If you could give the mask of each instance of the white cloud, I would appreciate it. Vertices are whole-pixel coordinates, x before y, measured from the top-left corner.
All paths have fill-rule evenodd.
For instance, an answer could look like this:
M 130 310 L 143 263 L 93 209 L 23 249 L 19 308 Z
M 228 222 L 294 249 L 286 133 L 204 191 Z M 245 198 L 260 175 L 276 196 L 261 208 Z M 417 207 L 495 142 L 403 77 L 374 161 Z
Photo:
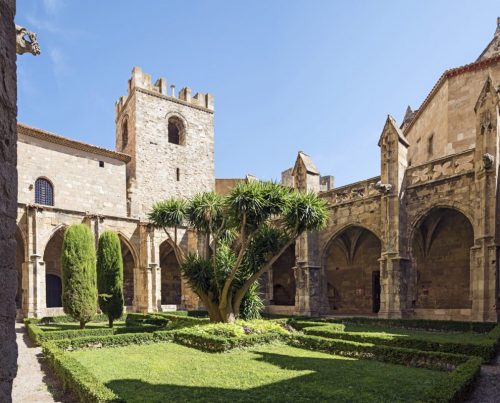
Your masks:
M 54 74 L 57 76 L 64 75 L 68 73 L 68 66 L 64 53 L 58 48 L 51 48 L 49 52 L 50 58 L 52 62 Z
M 53 15 L 58 14 L 61 9 L 63 8 L 64 4 L 64 0 L 43 0 L 43 2 L 44 8 L 47 14 L 49 14 Z

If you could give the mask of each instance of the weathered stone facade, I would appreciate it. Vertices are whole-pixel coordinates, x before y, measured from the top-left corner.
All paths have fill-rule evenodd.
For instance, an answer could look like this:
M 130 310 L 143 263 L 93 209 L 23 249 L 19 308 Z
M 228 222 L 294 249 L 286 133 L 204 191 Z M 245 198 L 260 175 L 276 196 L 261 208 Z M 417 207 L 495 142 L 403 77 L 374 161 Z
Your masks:
M 445 72 L 417 111 L 408 108 L 401 126 L 388 116 L 379 143 L 381 154 L 381 176 L 322 192 L 320 175 L 310 158 L 300 152 L 290 181 L 290 169 L 284 172 L 284 182 L 298 189 L 316 192 L 327 201 L 331 212 L 328 228 L 318 234 L 306 234 L 298 240 L 296 247 L 297 264 L 294 268 L 297 286 L 294 312 L 302 314 L 360 314 L 394 318 L 404 317 L 488 321 L 498 321 L 500 309 L 498 249 L 500 224 L 498 195 L 500 78 L 500 18 L 495 36 L 476 62 Z M 282 308 L 271 305 L 269 309 L 278 313 Z M 273 295 L 267 295 L 268 300 L 273 301 Z
M 329 226 L 323 231 L 303 234 L 260 280 L 269 312 L 308 315 L 331 314 L 358 314 L 392 318 L 407 317 L 488 321 L 498 321 L 499 288 L 498 261 L 500 219 L 498 215 L 499 145 L 500 19 L 495 37 L 475 63 L 446 71 L 417 111 L 408 110 L 401 125 L 388 116 L 379 139 L 381 168 L 379 176 L 334 189 L 333 176 L 322 176 L 309 156 L 299 151 L 294 167 L 283 172 L 283 184 L 303 191 L 316 192 L 328 203 L 330 214 Z M 214 154 L 213 98 L 209 93 L 192 96 L 189 88 L 168 93 L 166 80 L 161 78 L 152 84 L 150 76 L 134 67 L 126 95 L 116 105 L 116 152 L 76 142 L 25 126 L 19 125 L 19 184 L 17 265 L 21 282 L 18 294 L 18 308 L 25 317 L 60 313 L 57 298 L 59 268 L 57 259 L 64 227 L 81 221 L 89 225 L 97 238 L 103 230 L 112 229 L 120 234 L 125 262 L 125 296 L 129 310 L 148 311 L 201 307 L 199 301 L 180 276 L 178 264 L 166 235 L 148 225 L 147 214 L 154 202 L 172 196 L 189 197 L 200 191 L 214 190 L 226 195 L 240 180 L 256 180 L 250 176 L 243 179 L 214 179 Z M 193 232 L 182 230 L 178 237 L 184 250 L 202 250 L 202 243 Z M 34 203 L 41 196 L 45 202 Z M 40 177 L 46 181 L 38 186 Z

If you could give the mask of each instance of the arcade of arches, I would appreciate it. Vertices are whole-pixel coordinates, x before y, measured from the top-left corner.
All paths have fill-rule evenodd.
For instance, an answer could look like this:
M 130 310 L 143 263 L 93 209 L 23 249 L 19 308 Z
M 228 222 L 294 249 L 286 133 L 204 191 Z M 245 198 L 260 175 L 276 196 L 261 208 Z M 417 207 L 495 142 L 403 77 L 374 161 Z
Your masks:
M 182 287 L 180 267 L 172 247 L 167 240 L 160 245 L 160 257 L 161 279 L 161 305 L 180 305 L 182 302 Z
M 380 275 L 379 260 L 381 253 L 381 242 L 373 233 L 361 227 L 352 226 L 346 229 L 332 239 L 327 249 L 325 258 L 326 262 L 327 290 L 328 301 L 331 312 L 336 313 L 351 313 L 364 314 L 377 313 L 380 307 Z
M 134 275 L 135 261 L 131 249 L 128 245 L 120 234 L 120 239 L 121 249 L 123 264 L 123 282 L 124 304 L 126 306 L 132 306 L 134 302 Z
M 412 302 L 413 307 L 425 309 L 454 309 L 471 308 L 470 289 L 470 250 L 474 242 L 473 228 L 467 217 L 455 210 L 446 208 L 439 208 L 431 211 L 420 223 L 414 233 L 412 244 L 414 275 L 414 279 L 416 283 L 415 298 Z

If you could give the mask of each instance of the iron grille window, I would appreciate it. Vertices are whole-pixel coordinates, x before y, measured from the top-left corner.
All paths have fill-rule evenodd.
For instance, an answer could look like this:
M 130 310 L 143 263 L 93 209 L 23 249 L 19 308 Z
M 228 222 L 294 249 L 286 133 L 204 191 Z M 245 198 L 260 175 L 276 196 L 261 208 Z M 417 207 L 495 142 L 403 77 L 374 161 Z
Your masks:
M 48 180 L 43 178 L 38 178 L 35 183 L 35 203 L 39 204 L 52 206 L 54 205 L 53 190 L 53 186 Z

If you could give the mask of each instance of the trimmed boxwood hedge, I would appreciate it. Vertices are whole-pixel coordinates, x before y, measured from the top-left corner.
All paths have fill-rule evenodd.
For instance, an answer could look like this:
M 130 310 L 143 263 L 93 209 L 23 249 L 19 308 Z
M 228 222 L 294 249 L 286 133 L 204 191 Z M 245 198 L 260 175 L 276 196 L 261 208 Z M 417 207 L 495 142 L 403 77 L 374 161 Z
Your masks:
M 156 331 L 154 332 L 121 334 L 106 336 L 93 336 L 70 339 L 65 339 L 49 342 L 63 350 L 72 350 L 85 348 L 119 347 L 134 344 L 147 344 L 159 342 L 172 341 L 173 339 L 173 332 L 169 331 Z
M 315 336 L 299 335 L 290 339 L 289 344 L 299 347 L 343 356 L 374 360 L 391 363 L 437 370 L 445 370 L 449 371 L 445 381 L 441 382 L 421 398 L 421 402 L 457 402 L 463 400 L 472 387 L 480 371 L 482 361 L 480 357 L 472 357 L 463 355 L 435 352 L 430 352 L 386 346 L 379 346 L 367 343 L 362 343 L 324 338 Z
M 434 320 L 412 319 L 384 319 L 361 317 L 349 317 L 351 318 L 330 319 L 324 320 L 325 322 L 375 326 L 406 329 L 451 332 L 467 332 L 486 333 L 491 331 L 495 327 L 496 323 L 490 322 L 472 322 L 456 321 Z M 312 321 L 318 321 L 318 319 L 311 318 Z
M 226 337 L 213 335 L 201 334 L 191 331 L 188 329 L 183 329 L 181 330 L 173 331 L 173 341 L 180 344 L 207 352 L 226 352 L 236 348 L 248 347 L 260 344 L 264 344 L 280 340 L 286 340 L 289 338 L 284 335 L 275 333 L 247 335 L 243 337 Z
M 54 323 L 68 323 L 72 322 L 77 323 L 73 318 L 67 315 L 61 315 L 59 316 L 48 316 L 40 318 L 30 318 L 29 320 L 35 323 L 47 324 Z M 106 315 L 102 314 L 95 314 L 91 322 L 107 322 L 108 319 Z M 127 314 L 125 314 L 119 319 L 124 320 Z
M 338 324 L 324 324 L 317 326 L 303 328 L 304 333 L 311 335 L 337 339 L 378 344 L 399 347 L 428 351 L 438 351 L 452 353 L 462 354 L 481 357 L 483 360 L 488 361 L 494 358 L 498 346 L 500 334 L 500 325 L 495 326 L 488 334 L 485 340 L 474 342 L 459 342 L 447 341 L 437 342 L 426 339 L 425 336 L 414 336 L 389 338 L 374 334 L 373 335 L 361 334 L 354 332 L 346 332 L 342 329 L 338 329 Z
M 126 333 L 151 332 L 159 330 L 159 326 L 147 325 L 128 327 L 101 328 L 93 329 L 92 328 L 84 329 L 45 331 L 38 326 L 29 319 L 25 319 L 25 324 L 29 338 L 36 344 L 40 345 L 44 342 L 54 340 L 68 339 L 84 337 L 101 336 L 107 336 Z
M 78 397 L 79 401 L 86 403 L 113 403 L 124 402 L 124 400 L 119 398 L 112 390 L 108 388 L 95 376 L 84 367 L 68 353 L 66 353 L 51 342 L 48 342 L 43 345 L 43 352 L 53 370 L 60 381 L 64 390 L 70 390 Z
M 129 313 L 126 320 L 126 326 L 137 326 L 145 324 L 151 324 L 161 326 L 166 326 L 170 321 L 177 326 L 189 326 L 198 325 L 209 322 L 209 318 L 192 317 L 182 314 L 166 312 L 159 312 L 157 313 L 150 313 L 146 314 L 138 313 Z M 178 312 L 189 312 L 187 311 L 175 311 Z

